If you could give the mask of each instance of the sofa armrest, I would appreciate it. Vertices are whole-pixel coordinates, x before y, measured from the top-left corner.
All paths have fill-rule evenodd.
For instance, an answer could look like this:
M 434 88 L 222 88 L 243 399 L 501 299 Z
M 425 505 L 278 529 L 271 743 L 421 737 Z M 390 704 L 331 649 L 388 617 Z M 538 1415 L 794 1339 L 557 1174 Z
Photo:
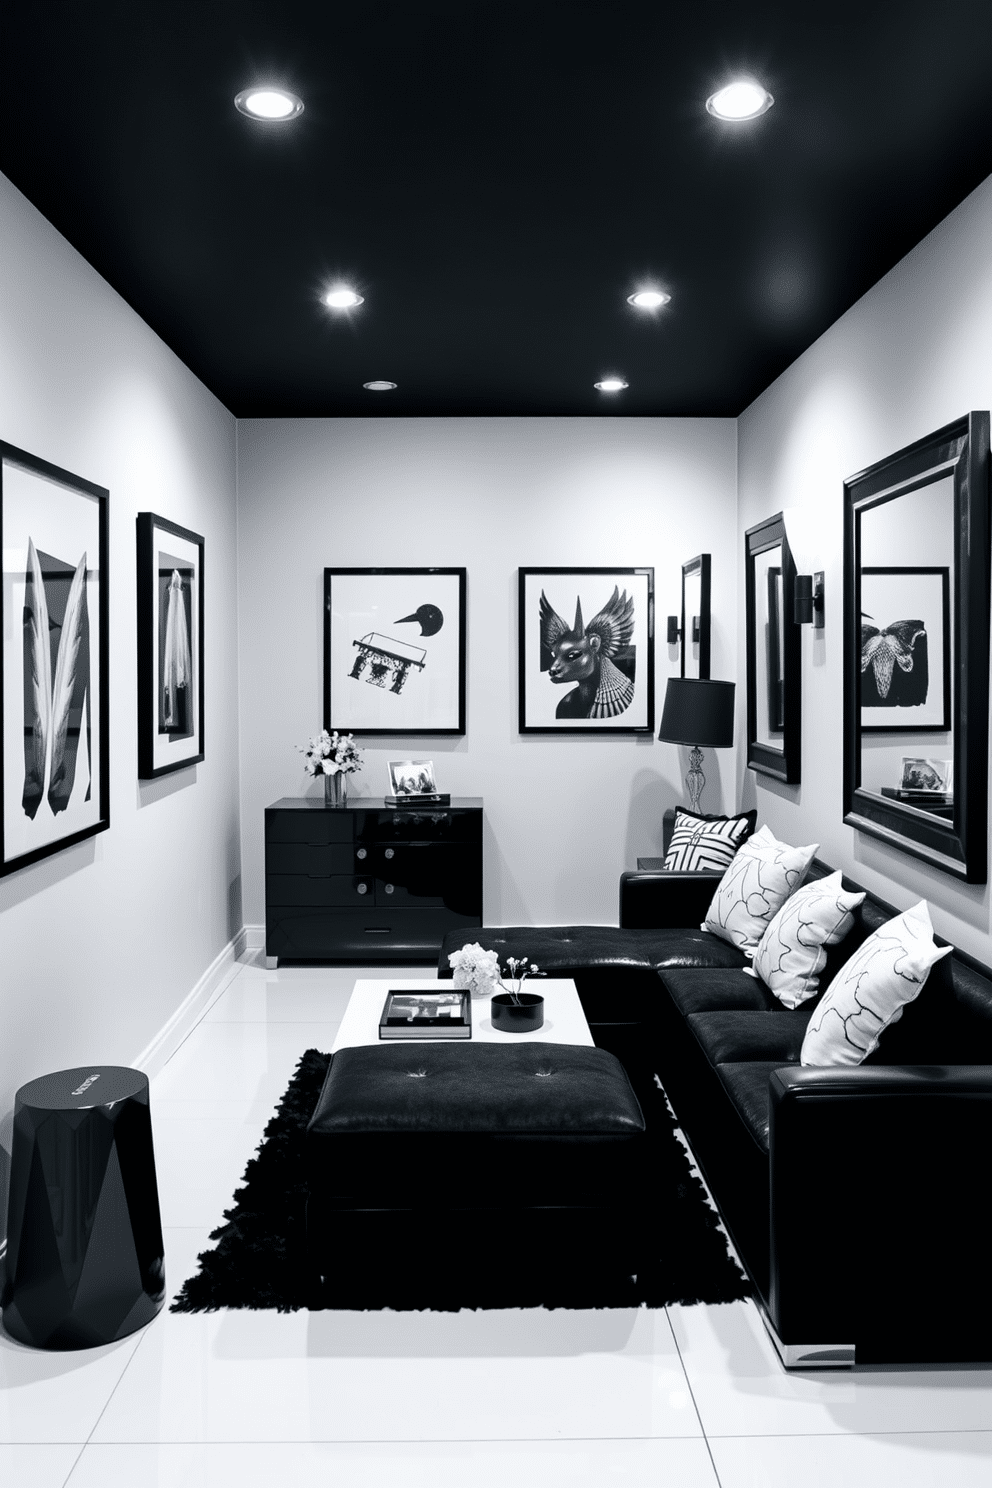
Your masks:
M 911 1359 L 960 1360 L 986 1358 L 992 1350 L 992 1272 L 988 1266 L 983 1173 L 992 1142 L 992 1066 L 867 1066 L 855 1068 L 787 1068 L 773 1071 L 769 1084 L 770 1240 L 769 1313 L 781 1339 L 791 1343 L 857 1343 L 859 1362 Z
M 621 928 L 669 929 L 698 928 L 704 918 L 722 874 L 718 871 L 681 872 L 675 871 L 626 871 L 621 875 L 620 888 L 619 923 Z

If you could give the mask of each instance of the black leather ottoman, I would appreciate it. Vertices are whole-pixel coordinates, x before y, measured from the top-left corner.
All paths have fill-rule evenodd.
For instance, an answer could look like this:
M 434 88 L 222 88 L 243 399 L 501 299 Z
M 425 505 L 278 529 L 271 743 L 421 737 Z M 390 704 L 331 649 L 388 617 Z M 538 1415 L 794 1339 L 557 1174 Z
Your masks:
M 412 1245 L 422 1254 L 458 1253 L 469 1231 L 486 1234 L 486 1247 L 579 1244 L 577 1225 L 589 1221 L 581 1244 L 602 1243 L 611 1233 L 626 1240 L 632 1232 L 627 1215 L 642 1208 L 651 1189 L 644 1168 L 645 1125 L 641 1108 L 620 1062 L 603 1049 L 530 1041 L 521 1045 L 426 1043 L 353 1047 L 335 1053 L 307 1135 L 308 1210 L 307 1230 L 310 1264 L 321 1274 L 342 1263 L 343 1245 L 350 1264 L 387 1262 L 398 1247 Z M 467 1211 L 485 1211 L 484 1219 L 468 1217 Z

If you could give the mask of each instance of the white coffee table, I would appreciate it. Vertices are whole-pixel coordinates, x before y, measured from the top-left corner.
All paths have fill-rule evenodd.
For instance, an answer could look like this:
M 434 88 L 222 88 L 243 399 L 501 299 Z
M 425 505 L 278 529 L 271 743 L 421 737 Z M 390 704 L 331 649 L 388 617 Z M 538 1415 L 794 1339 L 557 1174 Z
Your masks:
M 545 997 L 545 1023 L 539 1030 L 521 1034 L 505 1033 L 492 1027 L 489 998 L 473 998 L 471 1042 L 503 1043 L 550 1042 L 594 1047 L 594 1042 L 572 979 L 539 978 L 526 981 L 525 988 L 537 992 Z M 434 978 L 419 979 L 357 979 L 331 1051 L 389 1041 L 380 1041 L 377 1031 L 388 991 L 410 992 L 453 989 L 453 981 Z M 404 1043 L 439 1042 L 435 1040 L 403 1040 Z

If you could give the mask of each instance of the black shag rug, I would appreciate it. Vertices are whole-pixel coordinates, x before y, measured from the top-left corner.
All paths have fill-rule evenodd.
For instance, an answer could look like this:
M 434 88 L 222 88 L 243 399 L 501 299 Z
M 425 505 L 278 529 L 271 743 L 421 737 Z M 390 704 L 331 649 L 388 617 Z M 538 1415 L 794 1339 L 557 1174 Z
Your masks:
M 318 1101 L 331 1056 L 311 1049 L 305 1053 L 270 1122 L 222 1224 L 210 1235 L 216 1247 L 199 1255 L 199 1272 L 186 1282 L 171 1307 L 173 1312 L 199 1312 L 223 1308 L 274 1309 L 436 1309 L 530 1307 L 601 1308 L 725 1302 L 750 1296 L 752 1290 L 731 1254 L 698 1178 L 693 1174 L 662 1090 L 650 1087 L 638 1091 L 650 1133 L 653 1215 L 651 1237 L 636 1277 L 597 1267 L 595 1257 L 584 1260 L 581 1270 L 556 1272 L 553 1256 L 544 1256 L 528 1283 L 500 1280 L 502 1269 L 485 1264 L 466 1266 L 453 1291 L 441 1292 L 435 1283 L 427 1300 L 394 1275 L 356 1285 L 354 1273 L 343 1262 L 338 1277 L 319 1283 L 306 1266 L 304 1141 L 307 1124 Z M 473 1241 L 459 1241 L 462 1255 L 469 1244 L 485 1253 L 484 1224 Z

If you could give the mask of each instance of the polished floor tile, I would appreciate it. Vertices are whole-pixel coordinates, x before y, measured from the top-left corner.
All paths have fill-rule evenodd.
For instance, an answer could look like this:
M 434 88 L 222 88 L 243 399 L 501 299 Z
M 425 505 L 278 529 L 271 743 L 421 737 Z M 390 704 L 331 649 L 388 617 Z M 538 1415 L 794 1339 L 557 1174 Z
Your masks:
M 713 1439 L 710 1444 L 722 1488 L 819 1488 L 965 1488 L 987 1488 L 992 1481 L 992 1432 L 920 1432 L 870 1436 L 862 1435 L 736 1438 Z
M 87 1446 L 67 1488 L 294 1488 L 307 1483 L 331 1484 L 335 1488 L 507 1488 L 617 1488 L 657 1488 L 664 1483 L 683 1488 L 719 1488 L 705 1444 L 700 1440 L 671 1439 L 650 1441 L 506 1442 L 499 1441 L 334 1445 L 317 1443 Z
M 200 1226 L 212 1228 L 221 1223 L 224 1209 L 228 1207 L 249 1161 L 262 1140 L 264 1127 L 262 1122 L 162 1118 L 156 1115 L 154 1131 L 155 1161 L 163 1226 L 185 1227 Z
M 992 1370 L 933 1369 L 923 1370 L 784 1371 L 753 1303 L 734 1303 L 716 1307 L 670 1308 L 673 1330 L 707 1437 L 922 1431 L 992 1430 Z
M 0 1444 L 0 1482 L 10 1488 L 62 1488 L 80 1454 L 81 1445 L 14 1445 Z
M 301 1022 L 340 1021 L 356 978 L 356 968 L 291 967 L 270 971 L 247 965 L 213 1004 L 206 1015 L 204 1022 Z M 400 981 L 431 975 L 431 969 L 423 967 L 363 968 L 359 975 Z
M 85 1443 L 144 1335 L 134 1335 L 118 1343 L 93 1349 L 62 1352 L 31 1349 L 16 1342 L 0 1331 L 0 1443 Z
M 235 1117 L 261 1110 L 264 1121 L 284 1091 L 302 1053 L 309 1048 L 329 1051 L 339 1024 L 333 1021 L 277 1023 L 203 1021 L 194 1029 L 181 1048 L 152 1082 L 151 1097 L 153 1118 L 189 1115 L 176 1106 L 188 1101 L 201 1113 Z
M 665 1313 L 643 1310 L 573 1313 L 534 1311 L 386 1314 L 234 1312 L 188 1316 L 171 1314 L 156 1321 L 102 1416 L 93 1439 L 98 1442 L 269 1441 L 405 1441 L 493 1439 L 699 1437 L 699 1425 Z

